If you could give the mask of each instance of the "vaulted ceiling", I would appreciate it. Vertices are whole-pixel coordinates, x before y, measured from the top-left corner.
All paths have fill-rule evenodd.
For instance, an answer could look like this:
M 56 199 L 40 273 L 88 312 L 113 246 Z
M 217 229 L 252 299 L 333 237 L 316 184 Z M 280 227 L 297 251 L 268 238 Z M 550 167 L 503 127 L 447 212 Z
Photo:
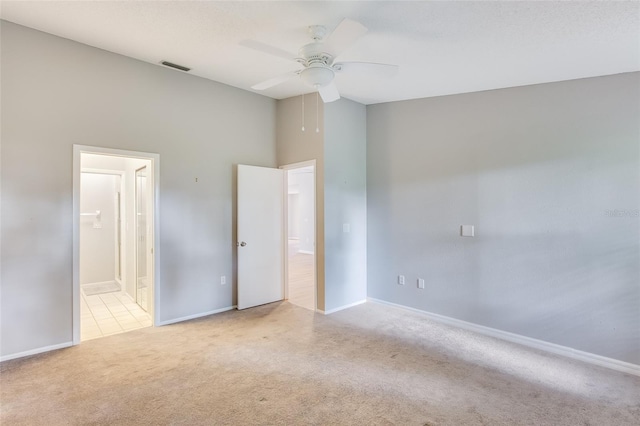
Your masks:
M 299 68 L 295 62 L 250 49 L 240 44 L 244 40 L 256 40 L 296 54 L 301 46 L 311 41 L 307 29 L 309 25 L 325 25 L 330 32 L 346 17 L 361 23 L 370 30 L 337 59 L 347 61 L 367 61 L 400 65 L 399 72 L 390 79 L 364 73 L 340 73 L 335 80 L 343 97 L 367 104 L 478 91 L 620 73 L 640 70 L 640 2 L 520 2 L 510 1 L 440 2 L 359 2 L 134 1 L 1 1 L 0 15 L 3 19 L 153 64 L 166 60 L 192 68 L 191 74 L 248 90 L 256 83 Z M 259 93 L 279 99 L 314 91 L 297 78 Z

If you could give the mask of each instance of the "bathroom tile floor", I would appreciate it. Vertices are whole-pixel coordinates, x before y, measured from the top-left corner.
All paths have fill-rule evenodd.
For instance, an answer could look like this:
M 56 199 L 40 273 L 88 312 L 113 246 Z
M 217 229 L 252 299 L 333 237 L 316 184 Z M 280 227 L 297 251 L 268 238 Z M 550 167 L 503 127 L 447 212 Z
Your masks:
M 149 314 L 141 308 L 124 292 L 114 292 L 102 294 L 87 296 L 82 292 L 81 313 L 81 341 L 88 340 L 151 326 L 152 322 Z

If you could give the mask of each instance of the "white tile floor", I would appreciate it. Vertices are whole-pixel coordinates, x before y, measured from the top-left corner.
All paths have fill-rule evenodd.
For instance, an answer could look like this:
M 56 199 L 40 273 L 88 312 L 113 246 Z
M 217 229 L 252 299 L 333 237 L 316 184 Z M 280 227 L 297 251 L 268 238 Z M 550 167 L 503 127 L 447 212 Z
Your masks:
M 81 340 L 83 341 L 151 326 L 152 322 L 149 314 L 141 308 L 124 292 L 114 292 L 96 295 L 87 296 L 82 293 L 81 314 Z

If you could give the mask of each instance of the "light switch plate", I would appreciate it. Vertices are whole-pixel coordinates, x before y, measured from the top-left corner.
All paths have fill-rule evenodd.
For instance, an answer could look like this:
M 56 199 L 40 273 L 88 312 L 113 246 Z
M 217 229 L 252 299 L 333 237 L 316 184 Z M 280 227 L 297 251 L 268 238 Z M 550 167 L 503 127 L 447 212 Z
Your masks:
M 405 283 L 405 276 L 403 275 L 399 275 L 398 278 L 398 284 L 400 285 L 404 285 Z
M 418 288 L 420 289 L 424 289 L 425 287 L 425 280 L 421 278 L 418 278 Z
M 349 233 L 350 231 L 350 224 L 346 223 L 347 224 L 343 224 L 343 233 Z
M 460 234 L 463 237 L 474 237 L 475 235 L 474 225 L 461 225 Z

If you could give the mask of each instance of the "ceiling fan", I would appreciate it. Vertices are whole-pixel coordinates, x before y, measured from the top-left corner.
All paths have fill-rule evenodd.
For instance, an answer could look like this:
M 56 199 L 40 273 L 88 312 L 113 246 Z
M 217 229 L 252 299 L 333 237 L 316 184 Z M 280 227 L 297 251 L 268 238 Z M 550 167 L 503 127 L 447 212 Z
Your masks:
M 298 77 L 306 84 L 316 89 L 325 103 L 341 99 L 334 80 L 336 73 L 347 72 L 362 72 L 382 77 L 392 77 L 397 71 L 399 66 L 395 65 L 363 62 L 335 62 L 336 58 L 367 32 L 367 28 L 355 21 L 346 18 L 328 35 L 325 27 L 320 25 L 313 25 L 308 28 L 313 41 L 301 47 L 297 56 L 275 47 L 253 40 L 244 40 L 239 43 L 244 46 L 258 51 L 294 61 L 302 65 L 302 69 L 297 70 L 266 80 L 251 87 L 255 90 L 265 90 L 285 82 L 293 78 Z

